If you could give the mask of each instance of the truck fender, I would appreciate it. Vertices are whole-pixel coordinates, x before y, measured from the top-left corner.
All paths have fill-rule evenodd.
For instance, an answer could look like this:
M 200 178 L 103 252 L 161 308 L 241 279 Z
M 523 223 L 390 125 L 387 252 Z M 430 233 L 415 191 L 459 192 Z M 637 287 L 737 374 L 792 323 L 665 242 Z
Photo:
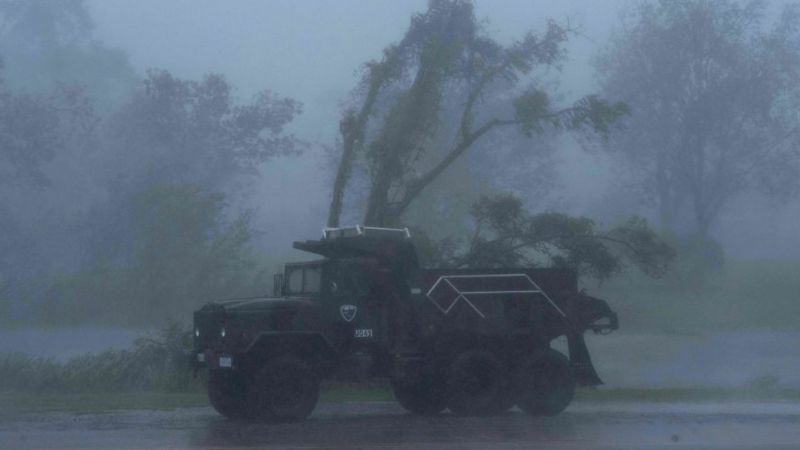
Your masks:
M 338 354 L 329 340 L 322 333 L 311 331 L 298 331 L 294 332 L 278 331 L 265 331 L 257 335 L 245 350 L 245 354 L 262 358 L 269 358 L 289 354 L 306 358 L 320 364 L 329 363 L 338 359 Z

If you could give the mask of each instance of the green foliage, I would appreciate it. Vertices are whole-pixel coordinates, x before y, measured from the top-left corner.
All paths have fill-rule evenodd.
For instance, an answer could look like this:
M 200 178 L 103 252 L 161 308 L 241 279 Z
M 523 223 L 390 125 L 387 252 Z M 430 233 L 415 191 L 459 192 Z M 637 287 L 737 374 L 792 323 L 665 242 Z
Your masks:
M 577 101 L 572 107 L 557 111 L 552 110 L 550 99 L 546 93 L 537 89 L 531 89 L 513 100 L 517 123 L 525 135 L 541 134 L 546 131 L 545 124 L 557 129 L 576 130 L 588 128 L 603 137 L 607 137 L 613 124 L 619 124 L 619 119 L 629 114 L 629 109 L 627 105 L 621 102 L 611 103 L 593 95 L 588 96 Z
M 530 135 L 544 132 L 544 127 L 542 121 L 550 112 L 551 106 L 549 96 L 543 91 L 536 89 L 531 89 L 514 99 L 513 104 L 517 120 L 520 122 L 520 127 L 526 135 Z
M 163 70 L 150 70 L 146 78 L 127 104 L 111 118 L 109 125 L 112 152 L 119 158 L 120 179 L 128 182 L 127 189 L 140 190 L 142 185 L 171 183 L 177 181 L 198 184 L 218 192 L 228 189 L 244 175 L 256 176 L 258 165 L 276 156 L 297 153 L 306 146 L 292 135 L 284 132 L 284 128 L 301 110 L 300 103 L 263 90 L 248 103 L 239 104 L 232 94 L 233 88 L 225 78 L 219 75 L 209 75 L 198 81 L 180 79 Z
M 12 186 L 41 189 L 47 186 L 50 181 L 43 170 L 43 166 L 57 159 L 60 154 L 65 154 L 78 148 L 83 151 L 92 149 L 95 143 L 97 118 L 91 101 L 81 87 L 61 85 L 46 95 L 36 94 L 21 94 L 8 89 L 3 84 L 0 77 L 0 188 L 6 189 Z
M 626 22 L 597 61 L 604 96 L 628 103 L 633 113 L 624 120 L 625 130 L 614 135 L 606 149 L 618 155 L 632 183 L 640 187 L 640 195 L 658 205 L 662 228 L 674 232 L 689 223 L 692 232 L 706 237 L 718 218 L 734 197 L 756 189 L 776 200 L 784 200 L 797 194 L 800 185 L 798 153 L 800 119 L 796 113 L 800 84 L 800 30 L 797 26 L 798 4 L 785 4 L 780 15 L 768 13 L 766 2 L 707 1 L 703 0 L 667 1 L 640 1 L 625 11 Z
M 97 354 L 82 355 L 63 363 L 50 359 L 33 357 L 19 353 L 0 354 L 0 391 L 25 391 L 36 392 L 137 391 L 149 390 L 170 391 L 188 391 L 195 388 L 188 355 L 191 348 L 191 330 L 172 322 L 154 336 L 138 339 L 130 350 L 107 350 Z
M 619 120 L 630 113 L 630 109 L 626 103 L 620 102 L 611 103 L 594 95 L 590 95 L 578 101 L 572 109 L 566 111 L 563 116 L 556 119 L 555 125 L 563 127 L 567 129 L 575 130 L 587 127 L 604 137 L 607 137 L 613 125 L 619 125 Z
M 53 280 L 38 310 L 38 315 L 47 322 L 59 324 L 96 321 L 125 325 L 147 324 L 168 317 L 177 318 L 186 317 L 194 308 L 211 299 L 266 292 L 266 278 L 253 258 L 249 245 L 251 235 L 250 214 L 245 212 L 229 223 L 224 220 L 224 197 L 191 185 L 169 185 L 154 187 L 133 196 L 131 200 L 134 220 L 132 230 L 134 246 L 130 264 L 118 266 L 102 259 L 92 267 L 70 276 L 63 276 Z
M 667 271 L 674 257 L 674 251 L 655 234 L 642 218 L 633 218 L 621 225 L 606 231 L 599 231 L 593 220 L 583 217 L 573 217 L 559 213 L 543 213 L 531 215 L 525 212 L 520 199 L 511 195 L 499 195 L 494 197 L 485 197 L 475 204 L 472 213 L 475 223 L 474 232 L 470 240 L 461 246 L 459 255 L 454 249 L 453 240 L 446 240 L 441 245 L 444 258 L 437 261 L 440 265 L 460 267 L 498 267 L 547 266 L 576 268 L 581 274 L 603 280 L 621 272 L 627 265 L 634 265 L 650 276 L 659 277 Z
M 133 197 L 134 237 L 134 265 L 131 273 L 136 283 L 132 286 L 139 305 L 147 309 L 154 309 L 173 314 L 185 311 L 188 306 L 220 295 L 229 296 L 246 282 L 254 267 L 246 248 L 250 235 L 250 215 L 246 212 L 230 224 L 223 224 L 223 195 L 204 192 L 200 187 L 178 185 L 154 187 Z
M 30 1 L 0 0 L 0 52 L 4 68 L 0 88 L 0 322 L 13 322 L 33 316 L 49 324 L 102 323 L 139 326 L 169 317 L 186 317 L 196 307 L 208 299 L 265 292 L 266 281 L 250 250 L 251 213 L 231 211 L 224 200 L 242 194 L 246 176 L 257 176 L 262 164 L 274 157 L 297 153 L 307 147 L 284 129 L 300 111 L 300 103 L 265 91 L 242 103 L 234 96 L 236 89 L 220 75 L 209 75 L 197 81 L 178 78 L 163 70 L 151 70 L 142 81 L 132 70 L 123 51 L 107 47 L 95 39 L 90 9 L 84 0 Z
M 59 115 L 55 104 L 44 96 L 15 95 L 0 85 L 0 187 L 13 180 L 40 187 L 47 182 L 41 170 L 41 166 L 54 158 L 56 152 L 62 145 L 58 131 L 59 127 Z

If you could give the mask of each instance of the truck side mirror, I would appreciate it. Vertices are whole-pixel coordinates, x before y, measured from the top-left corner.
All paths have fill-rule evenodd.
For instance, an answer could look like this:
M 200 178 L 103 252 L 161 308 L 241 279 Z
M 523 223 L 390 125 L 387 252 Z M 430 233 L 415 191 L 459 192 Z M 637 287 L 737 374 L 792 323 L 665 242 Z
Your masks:
M 283 273 L 276 273 L 273 278 L 273 296 L 278 297 L 283 296 L 284 275 Z

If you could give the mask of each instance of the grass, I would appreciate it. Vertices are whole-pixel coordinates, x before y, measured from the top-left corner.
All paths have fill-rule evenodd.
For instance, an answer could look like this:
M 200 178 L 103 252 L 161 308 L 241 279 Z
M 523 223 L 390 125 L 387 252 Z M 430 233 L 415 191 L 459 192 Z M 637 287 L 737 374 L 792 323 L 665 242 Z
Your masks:
M 608 401 L 653 402 L 723 402 L 746 401 L 787 401 L 800 402 L 800 390 L 775 388 L 775 389 L 696 388 L 676 388 L 624 389 L 580 389 L 576 395 L 576 400 L 597 402 Z
M 22 413 L 56 412 L 91 413 L 120 410 L 170 410 L 178 408 L 199 407 L 210 406 L 205 391 L 199 388 L 188 392 L 22 392 L 11 391 L 0 393 L 0 416 Z M 319 401 L 326 403 L 395 401 L 389 386 L 379 383 L 355 384 L 350 383 L 323 384 Z
M 395 400 L 390 388 L 387 384 L 375 382 L 362 384 L 350 383 L 327 383 L 323 385 L 320 398 L 320 402 L 335 403 L 350 402 L 354 401 L 363 402 L 374 402 L 393 401 Z
M 0 417 L 23 413 L 66 412 L 75 413 L 94 413 L 121 410 L 172 410 L 178 408 L 205 407 L 209 406 L 205 392 L 199 391 L 176 393 L 148 392 L 140 393 L 50 393 L 10 392 L 0 393 Z M 702 402 L 785 401 L 800 402 L 800 390 L 773 389 L 685 388 L 666 388 L 662 389 L 579 389 L 575 401 L 594 402 Z M 320 400 L 324 403 L 365 402 L 378 402 L 395 401 L 388 386 L 379 383 L 360 385 L 348 383 L 324 385 Z
M 143 409 L 148 410 L 171 410 L 176 408 L 209 406 L 205 393 L 198 391 L 197 392 L 175 393 L 148 392 L 140 393 L 50 393 L 8 392 L 0 393 L 0 415 L 6 415 L 23 412 L 46 412 L 61 411 L 81 413 L 88 413 L 121 410 Z
M 634 271 L 620 276 L 604 284 L 588 281 L 584 284 L 590 294 L 608 299 L 611 306 L 619 314 L 621 327 L 627 332 L 662 333 L 689 333 L 714 331 L 769 330 L 800 331 L 800 304 L 797 300 L 797 294 L 800 290 L 800 261 L 740 261 L 732 260 L 719 270 L 708 272 L 695 272 L 678 267 L 662 279 L 650 279 Z

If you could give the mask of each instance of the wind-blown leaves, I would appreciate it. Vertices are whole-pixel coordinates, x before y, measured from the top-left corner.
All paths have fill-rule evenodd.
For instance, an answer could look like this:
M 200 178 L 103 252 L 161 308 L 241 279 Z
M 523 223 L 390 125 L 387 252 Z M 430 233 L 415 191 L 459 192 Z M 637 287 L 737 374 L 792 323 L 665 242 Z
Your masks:
M 574 217 L 560 213 L 527 214 L 519 198 L 506 194 L 490 197 L 484 197 L 474 205 L 473 214 L 476 229 L 470 239 L 462 242 L 461 251 L 452 251 L 454 241 L 448 240 L 442 244 L 452 250 L 441 254 L 446 257 L 436 259 L 434 264 L 455 267 L 492 267 L 547 266 L 576 268 L 581 274 L 604 280 L 622 271 L 629 266 L 634 266 L 650 276 L 657 277 L 663 275 L 669 267 L 674 257 L 674 251 L 651 230 L 644 219 L 635 217 L 620 225 L 609 230 L 601 230 L 593 220 L 583 217 Z

